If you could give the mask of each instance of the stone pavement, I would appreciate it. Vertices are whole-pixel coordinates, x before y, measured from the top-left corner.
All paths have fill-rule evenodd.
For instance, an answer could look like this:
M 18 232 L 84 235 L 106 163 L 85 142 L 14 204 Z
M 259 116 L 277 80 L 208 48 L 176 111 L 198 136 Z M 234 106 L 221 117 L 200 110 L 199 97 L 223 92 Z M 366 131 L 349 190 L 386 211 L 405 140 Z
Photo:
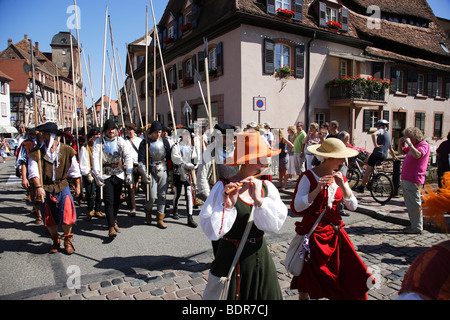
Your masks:
M 419 235 L 403 234 L 402 229 L 410 223 L 401 197 L 393 199 L 390 203 L 382 206 L 372 201 L 367 191 L 364 195 L 356 194 L 360 204 L 358 212 L 369 217 L 353 221 L 347 224 L 347 217 L 343 218 L 348 233 L 357 252 L 378 282 L 368 292 L 368 299 L 373 300 L 395 300 L 404 275 L 415 258 L 432 245 L 449 239 L 449 235 L 436 231 L 428 225 L 428 230 Z M 28 298 L 32 300 L 180 300 L 201 300 L 207 281 L 209 269 L 212 259 L 212 254 L 208 253 L 192 258 L 187 262 L 182 258 L 178 259 L 174 258 L 172 262 L 161 266 L 158 270 L 135 269 L 132 273 L 119 277 L 109 278 L 96 282 L 82 285 L 76 289 L 68 289 Z M 298 300 L 298 292 L 289 289 L 290 281 L 292 277 L 286 270 L 283 264 L 284 259 L 290 240 L 280 241 L 272 244 L 268 238 L 268 244 L 277 270 L 279 282 L 285 300 Z M 283 192 L 288 195 L 292 193 L 294 185 L 293 180 Z

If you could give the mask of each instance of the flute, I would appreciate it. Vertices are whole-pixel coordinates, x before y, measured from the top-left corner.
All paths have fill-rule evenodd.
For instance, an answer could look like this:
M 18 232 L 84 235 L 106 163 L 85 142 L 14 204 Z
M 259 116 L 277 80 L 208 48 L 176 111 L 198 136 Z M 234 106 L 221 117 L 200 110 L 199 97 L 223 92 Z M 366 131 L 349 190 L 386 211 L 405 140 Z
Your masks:
M 227 196 L 232 192 L 238 188 L 242 186 L 243 186 L 244 183 L 240 182 L 237 186 L 232 188 L 227 191 L 224 192 Z M 270 165 L 268 165 L 265 169 L 261 171 L 257 174 L 252 177 L 257 178 L 259 176 L 263 175 L 263 173 L 265 173 L 270 169 Z

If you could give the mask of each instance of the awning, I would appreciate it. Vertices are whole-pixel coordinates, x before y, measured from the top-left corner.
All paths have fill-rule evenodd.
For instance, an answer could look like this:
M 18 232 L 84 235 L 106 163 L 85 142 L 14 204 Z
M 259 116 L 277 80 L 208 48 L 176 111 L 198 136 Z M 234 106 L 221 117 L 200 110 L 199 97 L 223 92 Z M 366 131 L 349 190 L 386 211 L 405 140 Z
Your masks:
M 9 126 L 0 126 L 0 134 L 13 134 L 18 133 L 18 131 L 15 127 Z
M 390 62 L 389 60 L 378 58 L 374 58 L 363 55 L 357 55 L 349 53 L 339 52 L 333 52 L 331 51 L 327 54 L 330 56 L 336 57 L 349 60 L 353 60 L 363 62 L 386 62 L 384 63 Z

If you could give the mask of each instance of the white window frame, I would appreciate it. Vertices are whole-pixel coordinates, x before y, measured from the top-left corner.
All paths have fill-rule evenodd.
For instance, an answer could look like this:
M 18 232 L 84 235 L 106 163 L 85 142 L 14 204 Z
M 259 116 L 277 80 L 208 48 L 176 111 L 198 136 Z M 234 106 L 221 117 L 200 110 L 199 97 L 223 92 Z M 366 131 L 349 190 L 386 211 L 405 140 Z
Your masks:
M 403 70 L 396 70 L 397 81 L 397 85 L 396 92 L 401 93 L 403 93 L 404 89 L 404 74 Z
M 339 22 L 338 19 L 338 10 L 334 8 L 328 7 L 327 6 L 325 13 L 325 18 L 326 22 L 331 21 L 335 22 Z
M 436 97 L 442 97 L 442 93 L 443 79 L 442 77 L 437 77 L 437 82 Z
M 292 48 L 288 45 L 284 43 L 276 43 L 275 46 L 275 69 L 281 68 L 287 66 L 285 65 L 289 65 L 291 69 L 293 68 L 292 63 Z M 282 52 L 285 51 L 281 49 L 288 49 L 287 53 L 289 54 L 287 55 L 286 56 L 286 52 Z M 289 61 L 284 61 L 287 59 Z
M 420 95 L 424 95 L 425 83 L 425 78 L 424 74 L 418 74 L 418 81 L 417 94 Z
M 214 48 L 210 50 L 208 55 L 209 65 L 209 70 L 215 70 L 217 68 L 216 61 L 216 48 Z
M 284 9 L 291 10 L 291 0 L 276 0 L 275 9 Z
M 339 72 L 340 77 L 347 76 L 348 65 L 348 61 L 346 60 L 341 59 L 340 61 Z

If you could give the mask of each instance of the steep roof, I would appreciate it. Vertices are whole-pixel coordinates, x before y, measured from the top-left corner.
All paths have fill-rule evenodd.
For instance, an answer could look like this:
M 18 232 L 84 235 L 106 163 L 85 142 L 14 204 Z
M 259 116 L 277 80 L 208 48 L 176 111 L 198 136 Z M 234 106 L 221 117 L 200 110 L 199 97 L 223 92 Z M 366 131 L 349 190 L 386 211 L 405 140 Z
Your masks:
M 25 93 L 28 87 L 29 81 L 29 77 L 25 73 L 23 69 L 23 64 L 27 61 L 22 59 L 8 59 L 0 58 L 0 70 L 8 76 L 13 79 L 10 83 L 10 93 Z

